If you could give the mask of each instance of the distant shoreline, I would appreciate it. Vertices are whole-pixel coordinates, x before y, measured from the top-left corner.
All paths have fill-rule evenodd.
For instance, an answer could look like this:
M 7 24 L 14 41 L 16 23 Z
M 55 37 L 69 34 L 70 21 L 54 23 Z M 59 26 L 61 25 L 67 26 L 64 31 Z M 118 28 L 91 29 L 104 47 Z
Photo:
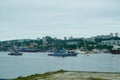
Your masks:
M 36 74 L 24 77 L 19 77 L 15 79 L 12 80 L 45 80 L 43 79 L 48 80 L 120 80 L 120 73 L 116 72 L 96 72 L 82 71 L 72 71 L 58 70 L 59 71 L 48 72 L 41 74 Z

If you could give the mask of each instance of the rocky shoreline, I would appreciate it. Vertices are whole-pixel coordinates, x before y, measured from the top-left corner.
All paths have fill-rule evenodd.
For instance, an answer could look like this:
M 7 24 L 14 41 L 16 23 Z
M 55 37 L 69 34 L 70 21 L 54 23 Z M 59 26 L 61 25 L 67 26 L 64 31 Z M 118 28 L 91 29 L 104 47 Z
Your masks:
M 32 75 L 25 77 L 19 77 L 14 80 L 120 80 L 120 73 L 116 73 L 102 72 L 89 72 L 75 71 L 68 71 L 60 70 L 58 71 L 53 72 L 49 72 L 42 74 L 38 74 Z

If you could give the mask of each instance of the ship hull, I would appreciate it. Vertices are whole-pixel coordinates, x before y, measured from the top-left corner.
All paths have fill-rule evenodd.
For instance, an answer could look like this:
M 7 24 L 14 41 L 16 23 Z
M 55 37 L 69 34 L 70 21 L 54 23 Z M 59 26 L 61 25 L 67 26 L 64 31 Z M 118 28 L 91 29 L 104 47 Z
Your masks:
M 7 55 L 18 56 L 22 56 L 22 53 L 10 53 Z
M 111 50 L 111 53 L 114 54 L 120 54 L 120 50 Z
M 53 54 L 48 54 L 48 56 L 52 56 L 61 57 L 73 56 L 77 56 L 79 54 L 77 53 L 55 53 Z

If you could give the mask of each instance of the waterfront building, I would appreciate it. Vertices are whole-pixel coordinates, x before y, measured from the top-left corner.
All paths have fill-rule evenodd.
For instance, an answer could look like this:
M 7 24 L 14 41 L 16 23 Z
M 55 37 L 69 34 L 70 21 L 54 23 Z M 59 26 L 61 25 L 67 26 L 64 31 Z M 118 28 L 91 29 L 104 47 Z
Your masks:
M 95 37 L 90 37 L 92 38 L 86 38 L 86 41 L 95 42 Z
M 43 46 L 44 48 L 47 44 L 47 42 L 46 37 L 43 37 L 42 41 L 43 39 Z
M 57 40 L 57 37 L 54 37 L 54 40 Z
M 110 33 L 111 37 L 113 37 L 113 33 Z
M 69 40 L 72 40 L 73 38 L 73 36 L 71 36 L 70 35 Z
M 67 40 L 67 37 L 64 37 L 64 40 Z
M 78 43 L 78 41 L 69 41 L 68 40 L 67 45 L 77 45 Z
M 115 36 L 116 37 L 118 37 L 118 33 L 116 31 Z
M 107 39 L 109 39 L 113 37 L 111 34 L 109 35 L 100 35 L 96 36 L 96 38 Z
M 120 45 L 120 40 L 105 40 L 101 42 L 101 45 L 113 46 L 114 45 Z
M 37 38 L 37 41 L 40 41 L 40 38 Z
M 108 35 L 100 35 L 88 38 L 85 39 L 88 41 L 96 42 L 95 41 L 95 39 L 99 38 L 104 39 L 110 39 L 114 37 L 119 37 L 118 33 L 116 31 L 115 35 L 112 33 L 111 33 Z

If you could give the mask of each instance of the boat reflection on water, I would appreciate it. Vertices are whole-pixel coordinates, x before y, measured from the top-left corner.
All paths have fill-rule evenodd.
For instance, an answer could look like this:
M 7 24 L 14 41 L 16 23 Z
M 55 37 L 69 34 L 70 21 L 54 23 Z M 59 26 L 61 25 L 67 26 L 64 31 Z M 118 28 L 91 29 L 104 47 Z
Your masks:
M 52 56 L 61 57 L 73 56 L 77 56 L 78 54 L 79 53 L 72 52 L 68 52 L 63 49 L 64 50 L 58 50 L 51 54 L 48 54 L 48 56 Z

